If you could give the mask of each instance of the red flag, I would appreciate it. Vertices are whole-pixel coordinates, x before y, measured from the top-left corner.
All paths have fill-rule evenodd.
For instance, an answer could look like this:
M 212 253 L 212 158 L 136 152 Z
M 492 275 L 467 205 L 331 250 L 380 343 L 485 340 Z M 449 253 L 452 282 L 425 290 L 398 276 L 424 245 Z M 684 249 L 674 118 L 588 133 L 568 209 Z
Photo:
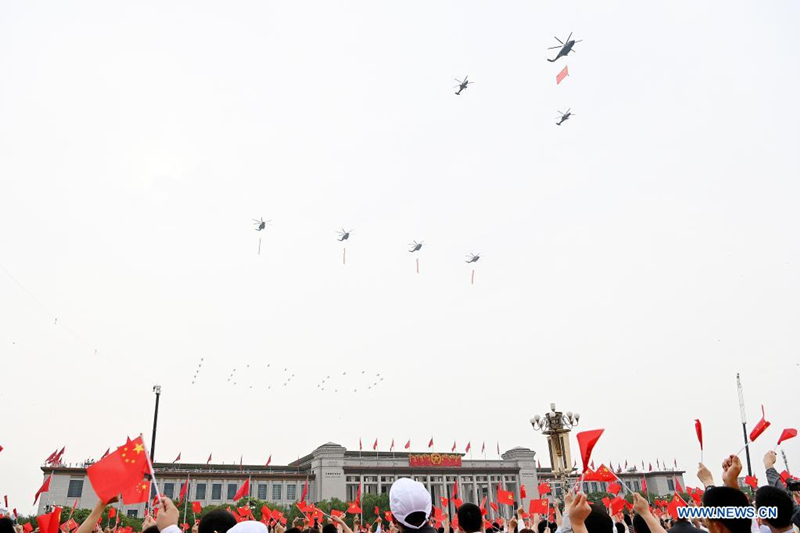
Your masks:
M 108 456 L 110 452 L 110 448 L 108 448 L 101 458 L 102 459 Z
M 591 462 L 591 466 L 590 464 L 592 470 L 596 469 L 595 468 L 593 459 Z
M 65 451 L 65 447 L 61 447 L 63 448 L 61 449 L 53 460 L 53 463 L 58 464 L 62 463 L 61 462 L 62 457 Z
M 373 450 L 377 450 L 378 444 L 378 439 L 376 438 L 373 445 Z
M 117 511 L 115 507 L 110 507 L 108 511 L 108 519 L 111 519 L 115 517 L 117 513 Z
M 25 533 L 31 533 L 34 529 L 30 522 L 28 522 L 23 525 L 23 531 L 25 531 Z
M 683 493 L 684 491 L 677 477 L 678 476 L 674 476 L 675 486 L 675 492 L 679 493 Z
M 751 442 L 754 442 L 771 424 L 770 422 L 766 421 L 765 416 L 764 407 L 762 404 L 762 417 L 752 430 L 749 437 Z
M 454 441 L 451 451 L 452 452 L 450 453 L 455 452 L 456 448 L 456 441 Z
M 642 478 L 642 482 L 641 484 L 642 488 L 642 492 L 647 492 L 647 484 L 646 479 L 643 475 Z
M 538 487 L 538 492 L 540 496 L 551 492 L 551 488 L 549 483 L 540 483 Z
M 105 502 L 141 481 L 145 473 L 149 473 L 148 461 L 142 437 L 140 436 L 132 441 L 128 439 L 125 445 L 120 447 L 105 458 L 93 464 L 87 468 L 87 474 L 94 490 L 100 500 Z
M 758 487 L 758 481 L 756 477 L 754 476 L 746 476 L 745 479 L 745 483 L 750 486 L 755 491 Z
M 432 436 L 429 442 L 428 447 L 429 449 L 433 447 L 434 443 L 433 437 Z
M 178 501 L 183 501 L 187 494 L 188 490 L 189 483 L 189 479 L 187 475 L 187 479 L 186 481 L 183 485 L 180 492 L 178 499 Z
M 677 520 L 678 516 L 678 511 L 676 510 L 680 507 L 686 507 L 687 505 L 685 501 L 676 494 L 674 494 L 672 501 L 668 504 L 667 508 L 668 512 L 673 519 Z
M 463 504 L 463 501 L 459 498 L 453 498 L 452 501 L 456 509 L 460 508 Z
M 269 466 L 271 463 L 272 458 L 271 454 L 270 454 L 267 461 L 265 466 Z
M 202 506 L 200 502 L 198 501 L 196 501 L 192 503 L 193 514 L 194 512 L 196 514 L 202 512 Z M 262 508 L 262 515 L 264 514 Z
M 499 440 L 497 443 L 497 454 L 498 456 L 500 455 Z
M 395 446 L 394 437 L 391 442 L 390 449 L 390 451 L 393 451 Z
M 569 74 L 567 65 L 558 73 L 557 78 L 557 84 L 560 84 L 568 75 Z
M 385 511 L 385 518 L 387 522 L 392 522 L 393 520 L 393 516 L 391 512 L 392 511 Z
M 362 439 L 360 437 L 359 439 L 359 451 L 362 451 L 363 449 Z
M 332 509 L 330 514 L 334 517 L 340 518 L 345 515 L 345 513 L 341 511 L 336 509 Z
M 520 495 L 522 499 L 526 499 L 527 497 L 525 485 L 523 483 L 520 488 Z
M 783 441 L 788 440 L 792 438 L 797 436 L 798 432 L 797 429 L 788 428 L 783 430 L 778 440 L 777 445 L 780 445 Z
M 308 480 L 306 480 L 302 494 L 301 499 L 301 501 L 306 501 L 306 500 L 308 493 L 309 486 L 308 485 Z
M 648 463 L 648 471 L 652 471 L 653 470 L 652 465 L 651 463 Z
M 34 503 L 35 505 L 38 500 L 38 496 L 39 498 L 40 494 L 48 492 L 49 490 L 52 477 L 52 473 L 43 483 L 39 490 L 36 492 L 35 497 Z
M 380 516 L 379 509 L 378 505 L 377 507 L 376 505 L 374 508 L 374 514 L 378 517 Z
M 357 502 L 349 502 L 347 512 L 353 514 L 361 514 L 362 510 L 358 504 Z
M 180 462 L 181 456 L 181 452 L 179 452 L 179 453 L 173 462 L 174 463 L 178 462 L 179 460 Z
M 233 501 L 237 501 L 249 494 L 249 477 L 239 489 L 234 496 Z
M 207 461 L 207 465 L 209 465 L 212 459 L 212 454 L 210 453 L 208 458 Z
M 41 533 L 58 533 L 60 523 L 61 507 L 55 507 L 53 512 L 36 517 L 37 524 Z
M 482 444 L 482 447 L 481 452 L 484 453 L 485 453 L 485 440 Z
M 792 478 L 788 471 L 785 470 L 780 473 L 780 478 L 783 483 L 786 484 L 788 480 Z
M 447 507 L 449 503 L 449 501 L 448 499 L 444 497 L 440 497 L 440 503 L 442 507 Z
M 361 488 L 361 483 L 360 482 L 358 487 L 355 501 L 357 504 L 360 504 Z
M 458 489 L 457 478 L 454 482 L 452 494 L 453 497 L 456 497 L 458 494 Z
M 497 513 L 499 512 L 499 508 L 497 504 L 493 502 L 490 502 L 489 504 L 491 509 Z
M 144 503 L 148 502 L 150 490 L 150 482 L 145 479 L 141 479 L 141 480 L 121 493 L 124 504 Z
M 480 507 L 481 513 L 482 515 L 486 515 L 488 511 L 486 510 L 485 506 L 487 498 L 485 495 L 481 502 Z
M 465 453 L 469 453 L 471 449 L 471 440 L 467 445 L 465 451 Z
M 513 492 L 504 490 L 498 484 L 497 495 L 497 499 L 498 503 L 509 505 L 514 505 L 514 497 Z
M 405 449 L 409 449 L 410 447 L 410 443 L 411 445 L 410 438 L 405 445 L 404 447 Z
M 622 497 L 618 496 L 609 502 L 609 514 L 613 516 L 621 512 L 625 504 L 625 500 Z
M 544 499 L 534 499 L 530 500 L 529 509 L 529 514 L 539 514 L 543 515 L 548 513 L 549 502 L 546 498 Z
M 607 491 L 612 494 L 616 495 L 620 492 L 621 488 L 620 484 L 616 482 L 611 482 L 613 483 L 609 483 Z
M 577 434 L 577 438 L 581 453 L 581 456 L 583 464 L 583 470 L 586 471 L 589 465 L 592 451 L 597 442 L 604 431 L 602 428 L 597 430 L 585 431 Z
M 703 450 L 703 440 L 702 425 L 699 419 L 695 419 L 695 428 L 698 440 L 700 445 L 700 449 Z

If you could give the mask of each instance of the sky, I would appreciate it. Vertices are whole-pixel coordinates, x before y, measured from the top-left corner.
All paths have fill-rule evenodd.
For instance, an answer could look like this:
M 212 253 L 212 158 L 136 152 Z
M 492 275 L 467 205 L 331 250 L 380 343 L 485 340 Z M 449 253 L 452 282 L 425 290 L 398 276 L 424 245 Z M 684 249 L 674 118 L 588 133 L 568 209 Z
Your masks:
M 790 1 L 633 2 L 321 1 L 153 2 L 11 0 L 0 4 L 0 401 L 0 492 L 25 513 L 42 479 L 40 464 L 57 447 L 65 446 L 67 463 L 97 457 L 132 434 L 151 435 L 155 383 L 162 386 L 156 459 L 233 462 L 286 464 L 329 440 L 357 450 L 359 438 L 387 449 L 392 438 L 422 452 L 432 435 L 440 452 L 453 446 L 530 447 L 548 465 L 545 439 L 527 421 L 555 405 L 581 414 L 580 429 L 607 429 L 594 451 L 597 462 L 676 460 L 693 486 L 699 453 L 693 419 L 704 422 L 706 461 L 718 476 L 721 460 L 743 444 L 735 377 L 741 372 L 749 426 L 764 407 L 772 426 L 753 446 L 753 471 L 764 480 L 761 458 L 784 427 L 796 427 L 800 306 L 799 185 L 800 67 L 792 39 L 800 5 Z M 555 44 L 571 33 L 580 41 L 568 58 L 549 63 Z M 785 444 L 790 465 L 800 469 L 800 439 Z M 453 86 L 465 74 L 475 83 L 458 97 Z M 342 264 L 341 228 L 353 229 Z M 273 222 L 259 234 L 251 221 L 262 217 Z M 571 75 L 558 86 L 554 77 L 567 64 Z M 556 127 L 557 110 L 576 113 Z M 407 251 L 413 240 L 425 242 L 419 254 Z M 470 251 L 482 255 L 475 266 L 464 262 Z

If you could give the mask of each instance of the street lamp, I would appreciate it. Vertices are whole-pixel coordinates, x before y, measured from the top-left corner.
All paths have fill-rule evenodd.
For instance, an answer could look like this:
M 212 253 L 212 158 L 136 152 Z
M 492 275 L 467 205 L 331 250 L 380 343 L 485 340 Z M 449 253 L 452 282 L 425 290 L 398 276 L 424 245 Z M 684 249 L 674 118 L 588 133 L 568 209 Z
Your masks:
M 579 424 L 580 414 L 569 411 L 565 413 L 556 410 L 555 403 L 550 403 L 550 411 L 543 416 L 535 415 L 530 421 L 534 430 L 539 431 L 547 437 L 551 464 L 553 474 L 559 478 L 562 490 L 566 490 L 567 475 L 573 472 L 571 465 L 571 457 L 569 441 L 569 432 Z
M 161 391 L 161 385 L 155 385 L 152 389 L 156 397 L 155 401 L 154 418 L 152 436 L 151 446 L 150 453 L 150 458 L 152 464 L 154 462 L 154 458 L 156 439 L 157 425 L 159 402 Z

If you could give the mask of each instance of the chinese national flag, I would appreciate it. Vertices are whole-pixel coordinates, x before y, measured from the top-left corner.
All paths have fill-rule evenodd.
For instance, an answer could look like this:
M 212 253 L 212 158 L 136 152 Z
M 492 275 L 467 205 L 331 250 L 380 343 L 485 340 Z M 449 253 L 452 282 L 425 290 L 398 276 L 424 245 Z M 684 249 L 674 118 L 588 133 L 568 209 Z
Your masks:
M 615 481 L 617 478 L 609 468 L 602 464 L 595 473 L 596 479 L 597 481 L 601 481 L 608 482 Z
M 410 447 L 410 440 L 408 440 L 405 445 L 404 447 L 405 449 L 409 449 Z
M 615 495 L 619 493 L 621 489 L 621 485 L 617 482 L 613 482 L 608 485 L 608 492 Z
M 38 496 L 39 498 L 40 494 L 48 492 L 49 490 L 50 485 L 52 477 L 52 473 L 43 483 L 39 490 L 36 492 L 35 496 L 34 505 L 38 500 Z
M 496 513 L 499 512 L 499 508 L 497 504 L 493 502 L 490 502 L 489 504 L 491 509 Z
M 540 496 L 551 492 L 551 488 L 549 483 L 540 483 L 538 487 L 538 492 Z
M 674 476 L 675 486 L 675 492 L 679 493 L 683 493 L 685 491 L 684 490 L 679 481 L 677 477 L 678 476 Z
M 566 65 L 559 73 L 557 76 L 557 84 L 559 84 L 569 75 L 568 68 Z
M 108 518 L 111 519 L 115 517 L 117 512 L 116 508 L 112 507 L 110 507 L 108 511 Z
M 53 512 L 36 517 L 37 524 L 41 533 L 58 533 L 60 523 L 61 507 L 55 507 Z
M 453 504 L 456 509 L 460 508 L 463 504 L 463 501 L 459 498 L 453 498 L 452 500 Z
M 764 408 L 762 404 L 762 417 L 759 421 L 754 427 L 749 436 L 751 442 L 754 442 L 771 424 L 770 422 L 766 421 L 765 416 Z
M 449 500 L 448 499 L 444 497 L 440 497 L 440 501 L 441 505 L 443 508 L 448 506 L 449 502 Z
M 235 495 L 234 496 L 233 501 L 237 501 L 246 496 L 249 494 L 249 479 L 247 479 L 239 489 Z
M 577 438 L 581 453 L 582 463 L 583 461 L 583 470 L 586 471 L 589 465 L 592 451 L 597 442 L 604 431 L 603 429 L 585 431 L 577 434 Z
M 796 437 L 798 433 L 797 429 L 789 428 L 783 430 L 778 440 L 777 446 L 779 445 L 784 441 Z
M 513 492 L 504 490 L 498 487 L 497 494 L 497 501 L 502 504 L 509 505 L 514 505 L 514 497 Z
M 31 533 L 34 529 L 30 522 L 28 522 L 23 525 L 23 531 L 26 533 Z
M 345 515 L 345 513 L 341 511 L 336 509 L 332 509 L 330 515 L 331 513 L 331 516 L 340 518 Z
M 522 499 L 526 499 L 527 497 L 525 485 L 521 485 L 520 490 L 520 495 Z
M 125 504 L 144 503 L 148 502 L 150 490 L 150 481 L 143 479 L 136 483 L 122 492 L 122 499 Z
M 434 443 L 433 437 L 432 436 L 429 442 L 428 447 L 429 449 L 433 447 Z
M 362 511 L 358 504 L 355 502 L 349 502 L 347 512 L 353 514 L 360 514 Z
M 676 520 L 678 519 L 678 513 L 677 509 L 680 507 L 686 507 L 687 505 L 685 501 L 676 494 L 675 494 L 671 502 L 667 505 L 667 510 L 671 517 Z
M 542 515 L 547 514 L 549 505 L 548 499 L 531 499 L 529 506 L 529 514 L 538 514 Z
M 189 481 L 188 476 L 186 481 L 183 485 L 180 492 L 178 499 L 178 501 L 183 501 L 186 496 L 188 491 Z
M 296 502 L 296 504 L 301 513 L 305 513 L 308 512 L 308 507 L 309 507 L 304 500 L 300 500 L 302 501 Z
M 283 518 L 283 513 L 278 509 L 273 509 L 271 512 L 271 517 L 276 520 Z
M 393 516 L 391 512 L 392 511 L 385 511 L 384 515 L 387 522 L 392 522 L 393 520 Z
M 93 464 L 87 468 L 87 474 L 94 490 L 100 500 L 106 502 L 115 496 L 125 491 L 142 480 L 144 475 L 149 473 L 148 461 L 142 437 L 140 436 L 132 441 L 128 439 L 126 443 L 103 459 Z
M 625 501 L 622 497 L 618 496 L 609 502 L 609 510 L 610 508 L 609 514 L 614 515 L 620 513 L 625 505 Z
M 200 502 L 198 501 L 194 501 L 196 502 L 192 502 L 192 506 L 193 512 L 194 513 L 196 514 L 201 512 L 202 510 L 202 506 Z M 263 515 L 263 511 L 262 509 L 262 513 Z
M 745 479 L 745 483 L 750 486 L 755 491 L 758 487 L 758 481 L 756 477 L 754 476 L 746 476 Z

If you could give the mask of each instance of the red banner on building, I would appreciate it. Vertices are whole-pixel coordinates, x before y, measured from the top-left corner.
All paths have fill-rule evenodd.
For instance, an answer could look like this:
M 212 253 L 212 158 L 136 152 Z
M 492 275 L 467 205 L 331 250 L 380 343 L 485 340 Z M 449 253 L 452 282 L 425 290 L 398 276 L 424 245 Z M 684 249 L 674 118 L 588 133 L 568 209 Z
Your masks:
M 426 467 L 462 467 L 462 459 L 460 455 L 452 454 L 429 453 L 431 454 L 409 454 L 409 466 L 421 468 Z

